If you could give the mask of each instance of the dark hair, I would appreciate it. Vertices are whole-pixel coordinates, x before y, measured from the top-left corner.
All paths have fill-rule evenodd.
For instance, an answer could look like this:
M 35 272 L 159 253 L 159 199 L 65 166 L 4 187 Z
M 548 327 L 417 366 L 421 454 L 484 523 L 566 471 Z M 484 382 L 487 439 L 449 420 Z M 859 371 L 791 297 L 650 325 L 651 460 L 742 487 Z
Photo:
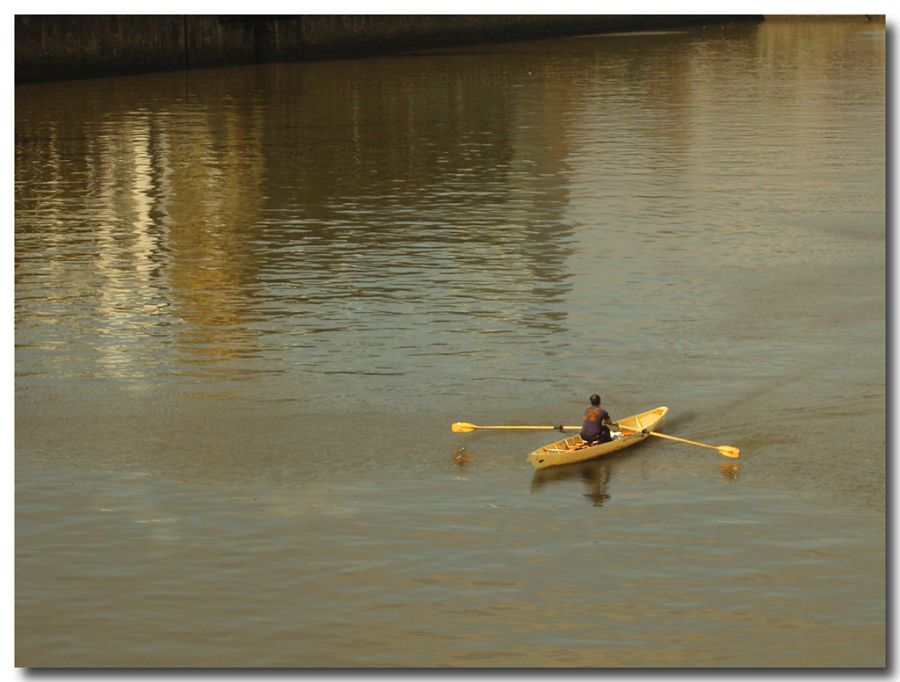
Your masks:
M 600 405 L 601 401 L 601 399 L 600 395 L 596 394 L 595 394 L 590 397 L 590 400 L 591 404 L 595 406 Z

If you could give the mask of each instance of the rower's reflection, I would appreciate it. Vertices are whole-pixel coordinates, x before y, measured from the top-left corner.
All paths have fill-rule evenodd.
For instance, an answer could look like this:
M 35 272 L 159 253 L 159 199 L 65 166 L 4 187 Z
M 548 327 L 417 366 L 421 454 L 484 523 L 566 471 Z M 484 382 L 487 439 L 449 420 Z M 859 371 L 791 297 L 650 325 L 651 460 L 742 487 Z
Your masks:
M 586 491 L 582 495 L 592 501 L 593 506 L 601 507 L 610 499 L 609 486 L 612 471 L 623 458 L 622 454 L 617 457 L 591 460 L 583 462 L 539 469 L 534 472 L 531 485 L 531 492 L 535 493 L 549 483 L 579 478 L 584 482 Z M 727 483 L 732 483 L 738 480 L 740 468 L 740 464 L 736 462 L 719 462 L 719 473 L 722 480 Z
M 611 497 L 608 490 L 611 477 L 612 461 L 608 460 L 597 459 L 588 461 L 536 470 L 531 483 L 531 492 L 535 493 L 547 483 L 581 477 L 586 489 L 584 497 L 589 498 L 595 507 L 602 507 Z

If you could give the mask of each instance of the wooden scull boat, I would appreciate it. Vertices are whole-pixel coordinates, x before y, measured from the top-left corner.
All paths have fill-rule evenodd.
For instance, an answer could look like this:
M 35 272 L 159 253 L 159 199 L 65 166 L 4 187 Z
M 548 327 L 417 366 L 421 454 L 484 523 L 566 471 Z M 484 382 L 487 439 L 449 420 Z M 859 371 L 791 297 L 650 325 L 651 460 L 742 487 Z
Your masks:
M 591 446 L 587 445 L 578 434 L 555 442 L 538 449 L 528 455 L 528 461 L 537 469 L 583 461 L 612 453 L 640 442 L 649 437 L 649 433 L 641 432 L 653 430 L 660 427 L 669 408 L 663 406 L 641 413 L 617 421 L 618 430 L 622 431 L 622 436 L 609 442 Z

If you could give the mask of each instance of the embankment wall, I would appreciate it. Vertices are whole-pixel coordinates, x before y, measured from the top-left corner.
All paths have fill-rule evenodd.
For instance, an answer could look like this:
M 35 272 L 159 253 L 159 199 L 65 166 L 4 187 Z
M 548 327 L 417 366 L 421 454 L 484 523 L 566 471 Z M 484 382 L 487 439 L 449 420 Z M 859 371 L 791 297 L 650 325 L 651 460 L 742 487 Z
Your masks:
M 762 16 L 658 15 L 470 15 L 460 16 L 416 15 L 412 16 L 392 15 L 204 16 L 196 15 L 16 15 L 15 20 L 15 82 L 53 80 L 269 62 L 353 57 L 477 43 L 510 41 L 579 34 L 657 29 L 679 26 L 761 20 Z

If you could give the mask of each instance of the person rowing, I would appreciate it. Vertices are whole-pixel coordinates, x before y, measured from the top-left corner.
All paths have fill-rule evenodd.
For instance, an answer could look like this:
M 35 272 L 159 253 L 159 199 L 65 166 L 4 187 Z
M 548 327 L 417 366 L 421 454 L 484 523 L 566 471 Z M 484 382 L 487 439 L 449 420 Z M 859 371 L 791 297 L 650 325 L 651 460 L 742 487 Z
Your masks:
M 613 424 L 610 415 L 601 405 L 601 397 L 597 393 L 589 397 L 591 405 L 585 411 L 583 417 L 583 422 L 580 434 L 582 440 L 591 445 L 595 444 L 604 443 L 611 441 L 612 437 L 609 426 Z

